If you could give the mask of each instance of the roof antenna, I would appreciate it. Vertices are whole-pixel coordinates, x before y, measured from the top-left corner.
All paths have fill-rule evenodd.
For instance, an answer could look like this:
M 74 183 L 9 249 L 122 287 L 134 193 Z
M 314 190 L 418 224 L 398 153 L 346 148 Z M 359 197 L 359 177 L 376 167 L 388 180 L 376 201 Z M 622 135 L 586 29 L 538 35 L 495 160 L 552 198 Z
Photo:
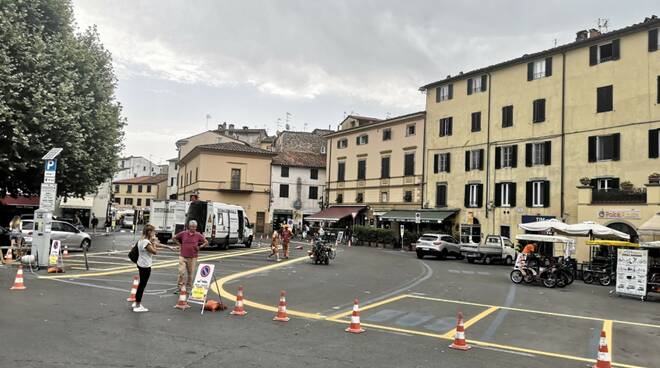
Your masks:
M 608 31 L 609 19 L 607 18 L 598 18 L 597 22 L 599 31 L 602 33 L 606 32 Z
M 556 47 L 558 42 L 558 40 L 556 37 L 554 40 L 554 47 Z

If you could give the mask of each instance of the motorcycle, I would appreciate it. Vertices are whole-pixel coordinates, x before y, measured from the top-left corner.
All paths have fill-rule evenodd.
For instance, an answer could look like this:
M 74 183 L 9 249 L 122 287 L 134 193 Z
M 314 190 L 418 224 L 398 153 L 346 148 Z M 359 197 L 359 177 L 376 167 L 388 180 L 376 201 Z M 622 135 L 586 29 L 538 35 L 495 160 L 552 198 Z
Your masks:
M 314 260 L 314 264 L 323 264 L 328 265 L 330 260 L 335 258 L 335 252 L 333 248 L 325 242 L 319 238 L 317 238 L 312 249 L 309 254 L 310 258 Z
M 559 280 L 557 266 L 552 264 L 546 265 L 539 265 L 538 262 L 530 262 L 536 266 L 525 265 L 522 269 L 516 267 L 510 274 L 510 278 L 513 283 L 518 284 L 524 282 L 528 284 L 539 282 L 548 288 L 553 288 L 558 285 Z

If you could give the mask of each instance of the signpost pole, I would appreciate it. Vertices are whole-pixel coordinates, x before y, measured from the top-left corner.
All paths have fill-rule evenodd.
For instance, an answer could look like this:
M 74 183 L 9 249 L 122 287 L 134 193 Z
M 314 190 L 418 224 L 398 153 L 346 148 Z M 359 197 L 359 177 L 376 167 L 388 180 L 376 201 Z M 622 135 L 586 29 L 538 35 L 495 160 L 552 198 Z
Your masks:
M 53 148 L 41 158 L 44 160 L 44 177 L 40 193 L 40 202 L 39 209 L 35 211 L 34 218 L 34 234 L 32 244 L 32 254 L 36 254 L 38 266 L 48 267 L 49 265 L 50 238 L 52 219 L 52 214 L 55 208 L 55 203 L 57 196 L 57 186 L 56 182 L 57 162 L 56 157 L 64 150 L 61 148 Z

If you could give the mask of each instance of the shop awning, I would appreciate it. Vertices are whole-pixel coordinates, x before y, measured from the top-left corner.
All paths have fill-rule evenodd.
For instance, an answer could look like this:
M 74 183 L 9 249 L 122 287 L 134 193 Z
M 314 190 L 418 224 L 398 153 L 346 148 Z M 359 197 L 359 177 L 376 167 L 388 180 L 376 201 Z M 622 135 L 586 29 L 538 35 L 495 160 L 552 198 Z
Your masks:
M 92 209 L 94 202 L 94 197 L 89 196 L 85 198 L 67 198 L 65 203 L 63 197 L 60 201 L 60 208 L 77 209 Z
M 644 223 L 638 228 L 638 233 L 641 235 L 651 235 L 660 236 L 660 213 L 657 213 Z
M 305 218 L 306 221 L 322 221 L 335 222 L 347 217 L 352 216 L 353 213 L 358 213 L 366 208 L 366 206 L 330 206 L 330 207 L 322 211 L 313 214 Z
M 0 204 L 8 206 L 27 207 L 39 207 L 39 196 L 27 197 L 22 196 L 16 197 L 6 196 L 8 197 L 0 198 Z
M 420 223 L 441 223 L 449 217 L 455 215 L 458 211 L 458 209 L 449 209 L 447 210 L 393 210 L 386 213 L 381 216 L 381 220 L 385 221 L 408 222 L 415 222 L 416 213 L 420 213 Z

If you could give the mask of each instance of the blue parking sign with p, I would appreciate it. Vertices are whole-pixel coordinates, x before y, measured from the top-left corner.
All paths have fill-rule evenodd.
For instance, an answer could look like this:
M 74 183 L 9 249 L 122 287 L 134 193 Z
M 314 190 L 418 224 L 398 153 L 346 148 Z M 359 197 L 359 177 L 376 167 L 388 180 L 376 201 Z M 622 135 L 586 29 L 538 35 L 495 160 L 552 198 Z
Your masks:
M 56 171 L 57 164 L 57 160 L 46 160 L 45 165 L 45 171 Z

